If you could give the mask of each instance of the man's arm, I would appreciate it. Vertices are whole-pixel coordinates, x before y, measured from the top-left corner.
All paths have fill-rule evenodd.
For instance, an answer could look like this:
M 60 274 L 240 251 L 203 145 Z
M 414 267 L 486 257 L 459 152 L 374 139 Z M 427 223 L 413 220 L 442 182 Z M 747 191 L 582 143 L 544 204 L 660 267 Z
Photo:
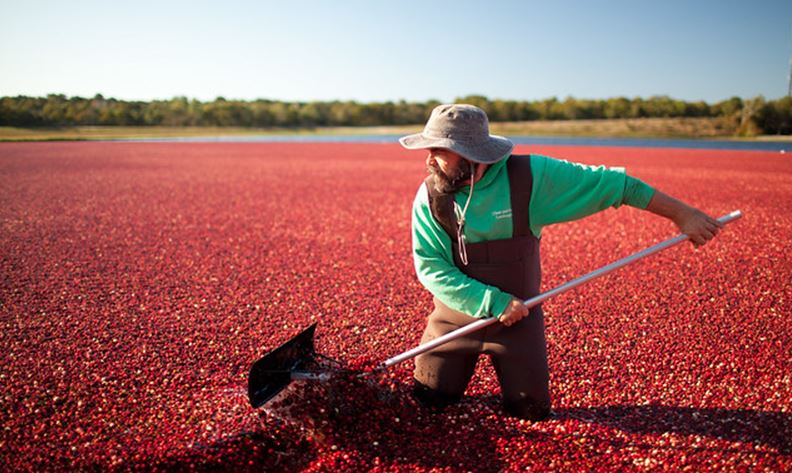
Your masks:
M 487 285 L 462 273 L 453 263 L 452 246 L 450 238 L 445 231 L 434 219 L 428 206 L 425 186 L 421 186 L 413 204 L 412 227 L 412 236 L 414 263 L 419 281 L 435 296 L 450 308 L 477 318 L 485 318 L 500 315 L 513 299 L 511 295 L 505 293 L 496 287 Z
M 655 190 L 654 194 L 650 200 L 645 210 L 672 220 L 682 232 L 689 236 L 693 244 L 697 247 L 704 244 L 713 238 L 724 225 L 720 222 L 697 209 L 662 192 Z M 521 301 L 514 298 L 498 319 L 506 326 L 510 326 L 528 315 L 528 310 Z
M 701 211 L 682 202 L 660 191 L 656 191 L 645 210 L 664 217 L 673 221 L 681 232 L 689 236 L 693 244 L 697 247 L 703 245 L 714 237 L 724 225 L 720 222 Z
M 533 234 L 539 236 L 543 227 L 558 223 L 580 219 L 611 207 L 618 207 L 624 204 L 644 210 L 655 191 L 652 187 L 641 181 L 626 174 L 622 168 L 607 168 L 603 166 L 592 166 L 531 154 L 531 166 L 534 180 L 530 204 L 530 223 Z
M 643 209 L 672 220 L 682 232 L 688 235 L 695 246 L 703 245 L 714 237 L 723 224 L 699 210 L 653 188 L 640 180 L 627 175 L 622 171 L 610 170 L 603 167 L 588 166 L 532 154 L 532 170 L 534 174 L 534 186 L 531 201 L 531 224 L 533 233 L 538 236 L 543 226 L 584 217 L 611 206 L 616 207 L 624 204 Z M 521 300 L 513 299 L 498 319 L 508 327 L 526 316 L 528 312 Z

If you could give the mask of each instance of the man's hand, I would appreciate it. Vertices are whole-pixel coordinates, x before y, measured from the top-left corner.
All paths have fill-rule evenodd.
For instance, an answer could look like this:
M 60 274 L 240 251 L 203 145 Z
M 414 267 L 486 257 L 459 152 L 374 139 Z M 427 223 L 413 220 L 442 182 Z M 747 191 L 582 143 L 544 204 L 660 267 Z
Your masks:
M 690 239 L 694 246 L 698 247 L 704 244 L 713 238 L 724 225 L 720 222 L 701 211 L 657 190 L 645 209 L 651 212 L 666 217 L 673 221 L 682 233 L 686 234 Z
M 673 220 L 681 232 L 685 233 L 696 247 L 703 245 L 717 235 L 718 231 L 725 225 L 694 207 L 689 207 Z
M 498 318 L 499 321 L 508 327 L 529 315 L 529 309 L 518 299 L 514 298 Z

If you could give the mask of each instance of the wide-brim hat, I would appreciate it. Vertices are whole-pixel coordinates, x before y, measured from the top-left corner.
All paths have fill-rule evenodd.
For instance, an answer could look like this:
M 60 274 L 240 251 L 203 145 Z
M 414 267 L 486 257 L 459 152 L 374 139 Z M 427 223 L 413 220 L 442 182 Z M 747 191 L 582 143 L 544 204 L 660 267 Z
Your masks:
M 502 136 L 490 135 L 488 118 L 485 112 L 477 107 L 465 104 L 444 104 L 434 108 L 422 132 L 402 137 L 398 140 L 406 149 L 444 148 L 452 151 L 471 161 L 486 164 L 492 164 L 510 155 L 514 145 L 510 140 Z

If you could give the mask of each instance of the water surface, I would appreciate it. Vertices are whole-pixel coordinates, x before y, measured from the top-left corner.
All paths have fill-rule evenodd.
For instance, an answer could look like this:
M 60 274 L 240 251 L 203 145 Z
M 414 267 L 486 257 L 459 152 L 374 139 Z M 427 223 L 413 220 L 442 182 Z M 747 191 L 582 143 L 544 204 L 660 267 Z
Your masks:
M 688 139 L 613 138 L 564 137 L 509 136 L 509 140 L 521 145 L 561 145 L 584 146 L 669 148 L 772 151 L 781 152 L 792 151 L 792 142 Z M 344 143 L 397 143 L 401 135 L 391 134 L 379 134 L 377 135 L 254 135 L 232 136 L 177 137 L 161 138 L 127 139 L 118 141 L 173 142 L 249 142 Z

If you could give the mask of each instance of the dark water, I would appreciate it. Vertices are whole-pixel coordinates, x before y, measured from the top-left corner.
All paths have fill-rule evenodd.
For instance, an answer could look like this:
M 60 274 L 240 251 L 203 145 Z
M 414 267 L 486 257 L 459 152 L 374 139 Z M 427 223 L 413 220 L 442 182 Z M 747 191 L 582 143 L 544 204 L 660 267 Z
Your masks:
M 515 144 L 526 145 L 562 145 L 585 146 L 625 147 L 676 148 L 730 150 L 753 150 L 783 152 L 792 151 L 792 142 L 710 140 L 678 139 L 606 138 L 509 136 Z M 332 143 L 398 143 L 398 138 L 403 135 L 386 134 L 382 135 L 337 135 L 329 136 L 307 135 L 262 135 L 166 138 L 123 140 L 122 141 L 169 142 L 259 142 Z

